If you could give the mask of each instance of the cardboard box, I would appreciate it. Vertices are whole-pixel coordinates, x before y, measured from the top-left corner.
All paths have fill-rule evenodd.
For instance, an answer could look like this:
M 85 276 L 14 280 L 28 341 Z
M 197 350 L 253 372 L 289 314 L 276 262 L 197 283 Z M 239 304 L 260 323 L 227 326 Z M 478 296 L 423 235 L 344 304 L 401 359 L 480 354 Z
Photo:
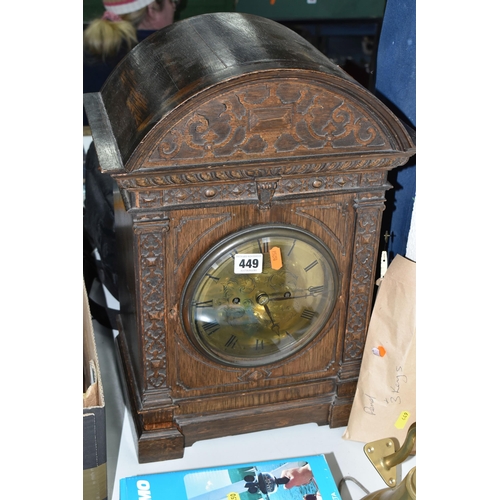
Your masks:
M 91 315 L 86 290 L 84 285 L 83 310 L 83 373 L 84 377 L 83 394 L 83 500 L 107 500 L 107 466 L 105 404 Z

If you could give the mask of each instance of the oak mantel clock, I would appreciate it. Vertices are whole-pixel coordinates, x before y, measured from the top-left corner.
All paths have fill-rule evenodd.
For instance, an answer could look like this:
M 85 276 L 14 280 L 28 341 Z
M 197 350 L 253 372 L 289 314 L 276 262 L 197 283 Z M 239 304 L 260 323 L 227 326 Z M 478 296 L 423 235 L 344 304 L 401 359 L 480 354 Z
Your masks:
M 101 168 L 116 180 L 115 226 L 120 256 L 120 281 L 119 355 L 136 428 L 139 462 L 177 458 L 196 440 L 310 422 L 337 427 L 347 423 L 357 381 L 371 307 L 381 219 L 389 170 L 406 163 L 416 150 L 410 137 L 396 117 L 376 98 L 297 34 L 270 20 L 251 15 L 224 13 L 192 17 L 159 31 L 134 48 L 111 75 L 99 93 L 83 96 Z

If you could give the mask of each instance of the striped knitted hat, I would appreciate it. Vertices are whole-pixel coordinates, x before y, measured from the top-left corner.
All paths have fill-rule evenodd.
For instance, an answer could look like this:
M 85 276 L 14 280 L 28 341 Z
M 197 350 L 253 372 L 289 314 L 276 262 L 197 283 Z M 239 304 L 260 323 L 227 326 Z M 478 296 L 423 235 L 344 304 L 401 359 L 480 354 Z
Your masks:
M 155 0 L 103 0 L 103 4 L 106 10 L 119 15 L 124 14 L 130 13 L 138 10 L 148 5 Z

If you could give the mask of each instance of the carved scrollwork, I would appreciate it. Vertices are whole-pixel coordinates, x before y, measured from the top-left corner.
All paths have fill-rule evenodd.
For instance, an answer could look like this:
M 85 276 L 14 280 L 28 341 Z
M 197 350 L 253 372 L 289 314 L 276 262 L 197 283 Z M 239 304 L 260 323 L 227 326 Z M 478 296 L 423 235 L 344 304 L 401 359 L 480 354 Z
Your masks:
M 344 348 L 344 360 L 360 359 L 363 352 L 369 315 L 369 309 L 372 293 L 372 282 L 377 245 L 376 239 L 379 220 L 381 216 L 382 206 L 374 206 L 358 207 L 357 214 L 357 222 L 355 232 L 355 244 L 353 258 L 353 264 L 350 285 L 349 302 L 347 310 L 347 324 Z
M 142 231 L 137 234 L 140 256 L 140 294 L 142 302 L 141 317 L 144 347 L 145 367 L 145 380 L 150 388 L 159 388 L 166 387 L 166 348 L 164 298 L 165 291 L 164 268 L 164 249 L 163 236 L 161 232 L 152 232 Z
M 337 150 L 376 151 L 391 150 L 388 140 L 381 128 L 360 105 L 349 98 L 333 92 L 318 85 L 311 84 L 305 88 L 300 88 L 296 82 L 286 81 L 272 81 L 265 83 L 249 83 L 246 88 L 226 91 L 214 97 L 186 115 L 159 140 L 157 146 L 148 159 L 149 164 L 173 160 L 177 162 L 201 160 L 205 162 L 270 157 L 288 156 L 292 154 L 330 154 Z

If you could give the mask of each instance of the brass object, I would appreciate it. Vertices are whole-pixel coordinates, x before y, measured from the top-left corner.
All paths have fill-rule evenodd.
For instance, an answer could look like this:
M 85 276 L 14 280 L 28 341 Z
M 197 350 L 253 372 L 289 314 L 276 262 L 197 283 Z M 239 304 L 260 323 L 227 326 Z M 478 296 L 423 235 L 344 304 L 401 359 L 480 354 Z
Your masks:
M 414 467 L 407 474 L 404 481 L 394 488 L 386 488 L 372 493 L 362 498 L 362 500 L 416 500 L 416 467 Z
M 401 483 L 400 478 L 400 470 L 397 466 L 407 459 L 415 446 L 416 438 L 416 422 L 410 426 L 403 447 L 399 447 L 398 439 L 388 438 L 379 440 L 366 444 L 364 448 L 365 454 L 376 469 L 389 488 L 377 491 L 364 497 L 363 500 L 416 500 L 416 467 L 412 468 Z

